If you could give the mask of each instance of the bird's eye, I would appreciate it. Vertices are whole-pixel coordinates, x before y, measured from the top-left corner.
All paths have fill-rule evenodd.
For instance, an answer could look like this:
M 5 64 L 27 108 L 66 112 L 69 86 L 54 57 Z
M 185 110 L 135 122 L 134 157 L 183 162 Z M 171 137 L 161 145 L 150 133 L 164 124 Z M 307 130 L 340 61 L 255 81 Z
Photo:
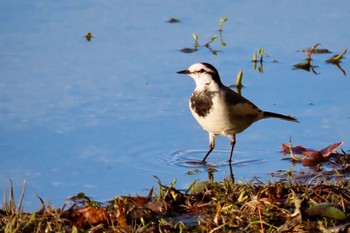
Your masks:
M 204 73 L 206 71 L 204 69 L 200 69 L 199 72 L 200 73 Z

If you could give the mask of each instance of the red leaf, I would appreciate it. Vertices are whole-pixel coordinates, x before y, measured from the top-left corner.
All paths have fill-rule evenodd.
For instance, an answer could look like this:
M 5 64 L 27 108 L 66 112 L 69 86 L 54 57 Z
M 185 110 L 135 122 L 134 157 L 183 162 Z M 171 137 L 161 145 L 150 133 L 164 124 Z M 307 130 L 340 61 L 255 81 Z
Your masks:
M 304 147 L 300 145 L 297 146 L 293 147 L 292 148 L 292 153 L 295 154 L 303 154 L 304 151 L 308 151 L 309 150 Z M 282 144 L 282 148 L 283 150 L 282 152 L 289 154 L 290 154 L 290 150 L 289 146 L 285 145 L 287 144 Z
M 332 144 L 325 148 L 321 150 L 320 151 L 323 157 L 327 157 L 331 155 L 331 154 L 336 152 L 336 150 L 345 142 L 340 142 Z
M 325 160 L 325 159 L 319 151 L 315 151 L 306 157 L 302 159 L 302 165 L 304 166 L 308 166 L 312 167 L 316 166 Z

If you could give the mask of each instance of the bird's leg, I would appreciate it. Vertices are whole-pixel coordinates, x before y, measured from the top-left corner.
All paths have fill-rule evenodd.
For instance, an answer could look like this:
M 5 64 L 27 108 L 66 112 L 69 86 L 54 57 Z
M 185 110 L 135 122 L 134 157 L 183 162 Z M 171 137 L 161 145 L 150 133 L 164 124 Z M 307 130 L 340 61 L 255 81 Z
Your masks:
M 231 148 L 229 160 L 229 164 L 231 165 L 232 160 L 232 156 L 234 148 L 236 141 L 236 135 L 232 135 L 234 136 L 230 137 L 231 141 L 231 145 L 232 147 Z
M 235 182 L 234 175 L 231 163 L 229 164 L 230 174 L 230 178 L 233 183 Z
M 234 176 L 232 168 L 232 156 L 234 148 L 236 141 L 236 137 L 234 134 L 231 138 L 230 136 L 231 140 L 231 147 L 232 145 L 229 159 L 230 176 L 232 182 L 234 183 Z
M 201 162 L 202 164 L 206 164 L 206 161 L 205 161 L 214 148 L 215 146 L 215 135 L 209 133 L 209 150 Z

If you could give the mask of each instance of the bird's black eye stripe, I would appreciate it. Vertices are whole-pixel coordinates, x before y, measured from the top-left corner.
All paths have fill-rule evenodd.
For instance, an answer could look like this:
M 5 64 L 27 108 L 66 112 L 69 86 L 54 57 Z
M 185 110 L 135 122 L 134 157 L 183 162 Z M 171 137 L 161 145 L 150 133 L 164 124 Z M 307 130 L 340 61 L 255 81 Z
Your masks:
M 206 72 L 205 71 L 204 69 L 201 69 L 197 72 L 202 73 Z

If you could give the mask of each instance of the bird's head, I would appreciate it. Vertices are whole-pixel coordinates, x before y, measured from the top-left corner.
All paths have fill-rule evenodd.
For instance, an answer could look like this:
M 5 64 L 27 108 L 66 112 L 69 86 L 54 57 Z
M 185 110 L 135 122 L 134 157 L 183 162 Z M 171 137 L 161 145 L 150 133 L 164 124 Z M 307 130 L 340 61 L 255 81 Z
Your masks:
M 208 63 L 197 63 L 192 65 L 186 70 L 179 71 L 176 73 L 182 74 L 186 74 L 193 78 L 196 84 L 196 89 L 209 89 L 214 91 L 216 89 L 223 85 L 220 79 L 219 74 L 215 67 Z

